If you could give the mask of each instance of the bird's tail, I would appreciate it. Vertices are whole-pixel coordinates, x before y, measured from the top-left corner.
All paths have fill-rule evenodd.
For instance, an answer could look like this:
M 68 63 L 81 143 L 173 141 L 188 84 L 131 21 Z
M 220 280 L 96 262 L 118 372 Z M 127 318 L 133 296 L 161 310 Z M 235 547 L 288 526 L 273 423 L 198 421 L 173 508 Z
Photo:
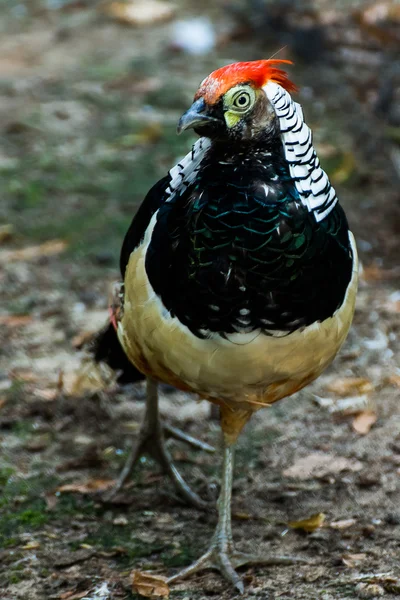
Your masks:
M 88 349 L 96 362 L 104 362 L 114 370 L 118 372 L 118 383 L 124 384 L 133 383 L 144 379 L 144 375 L 134 367 L 134 366 L 128 359 L 118 339 L 117 334 L 112 324 L 110 323 L 97 333 L 91 341 Z

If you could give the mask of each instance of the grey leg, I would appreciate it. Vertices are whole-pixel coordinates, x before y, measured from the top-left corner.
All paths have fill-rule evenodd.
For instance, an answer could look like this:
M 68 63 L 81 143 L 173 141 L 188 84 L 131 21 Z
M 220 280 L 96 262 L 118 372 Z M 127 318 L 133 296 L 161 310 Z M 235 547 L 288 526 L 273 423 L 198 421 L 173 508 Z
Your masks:
M 209 503 L 201 499 L 190 487 L 185 481 L 175 466 L 165 444 L 162 424 L 160 420 L 158 402 L 158 383 L 148 377 L 147 382 L 146 411 L 137 442 L 133 446 L 127 460 L 115 486 L 104 498 L 110 499 L 118 493 L 131 475 L 136 464 L 140 458 L 144 453 L 148 454 L 158 462 L 171 479 L 180 495 L 190 504 L 198 508 L 204 508 L 209 506 Z M 211 447 L 206 448 L 209 451 Z
M 231 582 L 239 593 L 244 593 L 244 586 L 242 581 L 235 569 L 246 564 L 253 565 L 259 564 L 268 565 L 282 565 L 305 561 L 296 557 L 284 556 L 260 556 L 242 553 L 235 550 L 232 537 L 231 518 L 231 500 L 233 473 L 233 464 L 234 446 L 224 443 L 221 488 L 218 504 L 218 523 L 209 549 L 195 562 L 170 578 L 167 582 L 170 584 L 180 579 L 186 578 L 202 569 L 214 569 L 219 571 L 227 581 Z

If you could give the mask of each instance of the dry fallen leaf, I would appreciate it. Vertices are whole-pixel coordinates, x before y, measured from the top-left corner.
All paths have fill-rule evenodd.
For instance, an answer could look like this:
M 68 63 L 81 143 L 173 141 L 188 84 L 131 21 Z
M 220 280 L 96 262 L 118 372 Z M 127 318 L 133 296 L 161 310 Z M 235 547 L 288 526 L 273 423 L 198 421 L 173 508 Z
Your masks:
M 35 260 L 33 259 L 50 256 L 63 252 L 68 246 L 67 242 L 63 240 L 52 240 L 36 246 L 30 246 L 16 250 L 4 250 L 0 252 L 0 264 L 6 264 L 10 262 Z
M 336 378 L 327 384 L 325 387 L 328 391 L 336 394 L 343 397 L 352 395 L 353 396 L 366 394 L 373 391 L 373 386 L 370 380 L 366 378 L 356 377 L 346 377 L 344 378 Z
M 109 16 L 122 23 L 134 26 L 143 26 L 166 21 L 171 19 L 174 15 L 176 11 L 176 7 L 170 3 L 159 0 L 131 0 L 127 2 L 114 1 L 103 7 L 103 11 Z
M 232 513 L 232 518 L 238 520 L 251 520 L 255 518 L 255 517 L 250 514 L 246 512 L 241 512 L 237 511 Z
M 37 549 L 40 547 L 40 543 L 37 541 L 33 541 L 29 542 L 21 548 L 24 550 L 32 550 Z
M 90 593 L 92 588 L 87 589 L 83 591 L 77 592 L 75 590 L 71 590 L 66 592 L 64 592 L 58 596 L 59 600 L 80 600 L 85 597 Z
M 75 348 L 79 349 L 81 348 L 90 341 L 91 341 L 94 336 L 95 332 L 93 331 L 83 331 L 73 337 L 71 341 L 72 346 Z
M 20 380 L 26 383 L 35 383 L 39 381 L 39 377 L 37 374 L 30 370 L 24 369 L 12 369 L 9 374 L 12 379 L 15 380 Z
M 355 568 L 361 561 L 365 560 L 367 554 L 361 553 L 357 554 L 346 554 L 342 556 L 342 560 L 345 565 L 350 568 Z
M 65 484 L 55 489 L 58 492 L 74 492 L 83 494 L 87 494 L 97 492 L 104 491 L 108 489 L 114 485 L 115 480 L 96 479 L 92 479 L 84 482 L 74 482 L 69 484 Z
M 115 378 L 115 375 L 107 365 L 103 364 L 96 364 L 91 360 L 83 359 L 77 370 L 67 373 L 63 373 L 61 377 L 60 383 L 62 391 L 68 396 L 79 397 L 101 391 L 107 388 Z
M 389 383 L 400 388 L 400 375 L 394 374 L 388 378 L 388 383 Z
M 34 396 L 43 400 L 48 401 L 52 401 L 56 400 L 59 395 L 59 390 L 57 389 L 51 388 L 48 388 L 44 389 L 38 389 L 34 390 Z
M 29 324 L 34 318 L 30 315 L 0 315 L 0 325 L 5 325 L 12 328 L 17 327 L 23 326 Z
M 355 432 L 361 435 L 366 435 L 370 430 L 377 420 L 377 414 L 373 411 L 367 410 L 358 414 L 354 419 L 352 423 L 352 427 Z
M 288 527 L 295 529 L 300 529 L 307 532 L 312 532 L 319 528 L 323 526 L 325 519 L 325 513 L 317 513 L 305 519 L 297 521 L 292 521 L 288 522 Z
M 400 19 L 400 7 L 396 1 L 386 1 L 382 2 L 375 2 L 365 8 L 355 12 L 355 17 L 363 31 L 376 39 L 383 45 L 395 44 L 397 49 L 400 38 L 400 31 L 399 27 Z
M 303 480 L 310 479 L 314 477 L 319 478 L 329 475 L 339 473 L 346 470 L 355 472 L 359 471 L 363 468 L 363 464 L 357 460 L 353 460 L 331 454 L 317 453 L 313 453 L 305 457 L 299 459 L 290 467 L 283 471 L 284 477 L 291 477 Z
M 390 299 L 389 301 L 385 303 L 383 307 L 385 308 L 387 312 L 391 313 L 396 314 L 396 315 L 400 313 L 400 301 L 399 299 L 391 301 Z
M 371 25 L 383 21 L 391 21 L 395 22 L 400 23 L 400 6 L 396 2 L 390 1 L 384 1 L 371 4 L 361 11 L 361 15 L 364 22 Z
M 343 519 L 345 520 L 341 520 L 329 523 L 329 527 L 333 529 L 337 529 L 340 530 L 349 528 L 356 524 L 356 520 L 354 519 Z
M 138 571 L 134 571 L 131 573 L 132 587 L 133 591 L 145 597 L 152 598 L 168 598 L 170 590 L 167 581 L 167 579 L 161 576 Z
M 360 277 L 362 280 L 375 282 L 378 281 L 388 281 L 397 277 L 398 277 L 398 268 L 388 269 L 383 269 L 377 263 L 372 263 L 366 267 L 364 266 L 360 274 Z

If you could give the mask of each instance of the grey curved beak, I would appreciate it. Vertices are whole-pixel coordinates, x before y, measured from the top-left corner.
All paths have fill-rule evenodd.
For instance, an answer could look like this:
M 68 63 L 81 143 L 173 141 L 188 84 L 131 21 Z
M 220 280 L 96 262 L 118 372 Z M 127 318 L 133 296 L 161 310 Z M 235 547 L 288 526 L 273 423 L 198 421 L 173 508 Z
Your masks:
M 192 128 L 192 129 L 200 126 L 208 122 L 214 122 L 219 120 L 206 114 L 207 107 L 203 98 L 198 98 L 192 105 L 181 117 L 178 123 L 177 128 L 177 133 L 179 134 L 183 131 Z

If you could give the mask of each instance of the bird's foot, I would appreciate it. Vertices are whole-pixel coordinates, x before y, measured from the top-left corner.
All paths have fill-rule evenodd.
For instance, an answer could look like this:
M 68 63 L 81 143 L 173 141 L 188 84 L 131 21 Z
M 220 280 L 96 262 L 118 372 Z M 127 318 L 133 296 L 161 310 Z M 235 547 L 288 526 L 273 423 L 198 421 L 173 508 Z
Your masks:
M 244 594 L 244 585 L 236 569 L 245 565 L 289 565 L 297 563 L 306 563 L 307 561 L 301 558 L 289 556 L 261 556 L 239 552 L 234 547 L 233 543 L 222 540 L 214 539 L 210 549 L 196 561 L 168 579 L 168 584 L 174 583 L 175 581 L 186 578 L 198 572 L 207 569 L 218 570 L 224 578 L 233 585 L 240 594 Z
M 110 501 L 117 495 L 133 472 L 135 466 L 141 457 L 146 454 L 152 457 L 155 461 L 159 463 L 165 473 L 169 476 L 180 496 L 188 503 L 198 508 L 203 509 L 210 506 L 208 502 L 201 499 L 199 495 L 195 493 L 183 478 L 175 466 L 165 444 L 163 431 L 159 421 L 150 424 L 145 420 L 139 435 L 139 439 L 132 444 L 131 450 L 127 460 L 114 487 L 104 495 L 104 501 Z M 163 426 L 167 431 L 167 435 L 190 443 L 194 447 L 203 449 L 210 452 L 214 450 L 211 446 L 197 440 L 170 426 Z

